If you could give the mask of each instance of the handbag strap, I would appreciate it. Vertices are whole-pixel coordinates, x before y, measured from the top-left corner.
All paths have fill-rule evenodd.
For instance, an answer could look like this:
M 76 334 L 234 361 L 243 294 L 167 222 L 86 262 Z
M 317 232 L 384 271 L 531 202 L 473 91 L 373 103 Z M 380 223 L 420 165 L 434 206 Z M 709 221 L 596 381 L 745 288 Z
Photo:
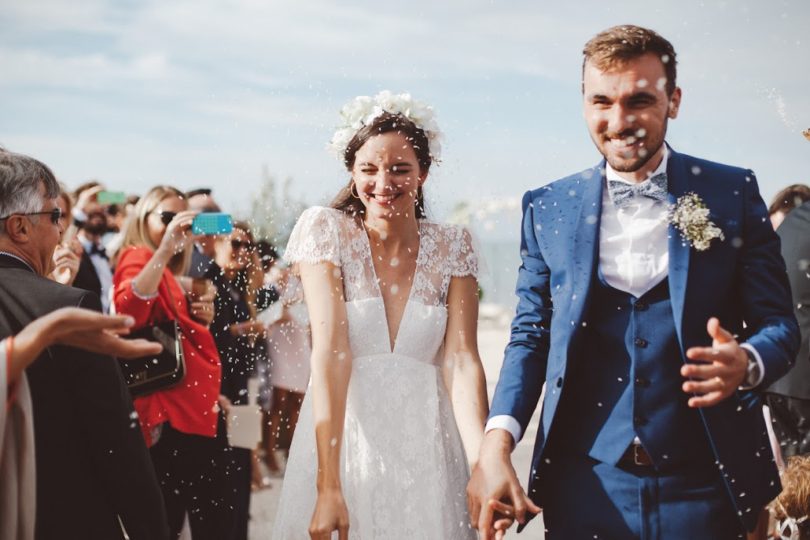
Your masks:
M 180 318 L 176 308 L 175 301 L 171 289 L 170 283 L 166 283 L 166 288 L 170 299 L 170 303 L 172 311 L 174 315 L 174 321 L 179 322 Z M 177 283 L 175 276 L 171 273 L 171 279 Z M 162 279 L 161 282 L 162 284 Z M 179 282 L 178 285 L 179 287 Z

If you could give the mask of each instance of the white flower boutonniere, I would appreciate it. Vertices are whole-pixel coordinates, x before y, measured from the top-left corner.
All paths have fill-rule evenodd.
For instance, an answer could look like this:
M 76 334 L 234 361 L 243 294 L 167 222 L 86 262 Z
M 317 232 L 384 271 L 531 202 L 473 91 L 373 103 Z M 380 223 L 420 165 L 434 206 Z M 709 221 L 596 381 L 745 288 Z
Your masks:
M 724 234 L 721 229 L 709 219 L 709 210 L 702 199 L 695 192 L 690 192 L 678 198 L 675 204 L 670 206 L 669 222 L 679 229 L 682 238 L 698 251 L 704 251 L 708 249 L 712 240 L 716 239 L 725 240 Z

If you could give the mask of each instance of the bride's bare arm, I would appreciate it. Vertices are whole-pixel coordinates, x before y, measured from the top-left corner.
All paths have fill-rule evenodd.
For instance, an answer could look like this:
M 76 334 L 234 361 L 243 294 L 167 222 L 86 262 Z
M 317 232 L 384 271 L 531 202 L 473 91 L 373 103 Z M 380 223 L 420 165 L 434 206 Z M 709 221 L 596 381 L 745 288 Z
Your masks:
M 488 410 L 488 402 L 485 376 L 477 345 L 478 287 L 476 279 L 471 276 L 452 278 L 448 292 L 448 320 L 445 339 L 445 365 L 452 367 L 452 377 L 451 396 L 454 413 L 470 465 L 474 466 L 477 460 Z
M 330 539 L 332 531 L 338 530 L 341 540 L 348 537 L 348 513 L 342 493 L 340 478 L 340 456 L 345 414 L 347 393 L 352 364 L 351 352 L 348 339 L 348 325 L 340 270 L 333 264 L 326 262 L 312 264 L 301 262 L 299 268 L 310 318 L 312 339 L 311 374 L 311 387 L 318 462 L 317 486 L 318 496 L 309 531 L 312 539 Z

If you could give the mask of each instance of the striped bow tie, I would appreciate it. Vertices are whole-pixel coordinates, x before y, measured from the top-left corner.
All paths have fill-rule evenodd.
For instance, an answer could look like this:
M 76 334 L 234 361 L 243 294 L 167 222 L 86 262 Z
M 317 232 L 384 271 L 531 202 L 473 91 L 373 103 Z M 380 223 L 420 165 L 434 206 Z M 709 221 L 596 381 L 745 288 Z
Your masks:
M 668 183 L 666 173 L 660 173 L 638 184 L 630 184 L 616 180 L 608 180 L 608 188 L 611 200 L 617 208 L 625 207 L 635 196 L 646 197 L 660 201 L 666 201 L 668 193 L 667 191 Z

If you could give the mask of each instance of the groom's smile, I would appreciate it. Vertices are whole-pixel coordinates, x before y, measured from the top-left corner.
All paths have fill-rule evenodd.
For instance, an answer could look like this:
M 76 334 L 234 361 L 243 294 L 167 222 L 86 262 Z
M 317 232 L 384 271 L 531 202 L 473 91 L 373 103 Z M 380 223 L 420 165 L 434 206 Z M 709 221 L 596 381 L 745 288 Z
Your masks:
M 660 161 L 668 119 L 676 117 L 680 99 L 680 89 L 675 87 L 671 96 L 667 94 L 666 76 L 663 60 L 650 52 L 638 58 L 607 67 L 601 67 L 590 62 L 586 63 L 583 72 L 584 113 L 592 140 L 610 165 L 629 180 L 642 181 L 653 171 Z

